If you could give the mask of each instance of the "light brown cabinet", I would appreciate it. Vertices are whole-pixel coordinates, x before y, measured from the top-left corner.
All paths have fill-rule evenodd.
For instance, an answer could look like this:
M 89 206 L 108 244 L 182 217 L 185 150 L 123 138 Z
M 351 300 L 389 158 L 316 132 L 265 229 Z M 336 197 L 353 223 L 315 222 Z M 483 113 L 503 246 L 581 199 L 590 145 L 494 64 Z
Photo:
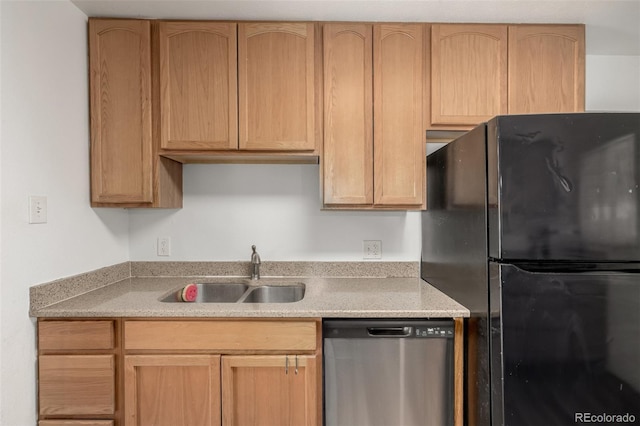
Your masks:
M 220 402 L 220 355 L 127 355 L 124 359 L 125 381 L 124 385 L 125 401 L 125 425 L 188 426 L 219 426 L 221 417 Z
M 373 205 L 373 25 L 352 23 L 340 24 L 324 24 L 323 30 L 324 64 L 324 152 L 323 159 L 324 205 Z
M 158 23 L 159 57 L 161 144 L 162 149 L 218 150 L 237 149 L 237 48 L 236 23 L 188 21 L 190 22 L 162 21 Z
M 38 409 L 40 426 L 88 426 L 139 425 L 196 426 L 289 424 L 314 426 L 322 424 L 321 320 L 317 319 L 234 319 L 199 320 L 188 319 L 58 320 L 39 319 L 38 324 Z
M 150 424 L 180 426 L 205 425 L 321 425 L 321 371 L 319 362 L 321 355 L 319 320 L 170 320 L 162 321 L 128 320 L 124 322 L 125 404 L 125 425 L 145 425 Z
M 468 129 L 499 114 L 574 112 L 584 111 L 584 90 L 585 84 L 584 65 L 584 25 L 502 25 L 480 24 L 433 24 L 431 37 L 431 94 L 429 128 Z
M 506 25 L 471 24 L 433 24 L 431 32 L 431 125 L 473 125 L 488 120 L 494 116 L 507 113 L 507 41 L 508 33 Z
M 239 146 L 241 150 L 274 150 L 313 151 L 316 147 L 315 127 L 316 122 L 315 67 L 315 34 L 314 23 L 239 23 L 238 31 L 239 116 L 240 130 Z
M 324 29 L 324 152 L 323 161 L 324 203 L 326 207 L 369 208 L 421 208 L 424 203 L 424 178 L 423 71 L 425 57 L 423 48 L 424 24 L 357 24 L 325 24 Z
M 584 25 L 509 25 L 509 84 L 508 101 L 510 114 L 557 112 L 574 112 L 585 111 L 585 54 Z
M 38 426 L 113 426 L 115 425 L 114 421 L 110 420 L 41 420 L 38 422 Z
M 91 204 L 95 207 L 182 207 L 182 184 L 181 165 L 171 160 L 159 157 L 153 129 L 152 76 L 151 33 L 150 22 L 141 20 L 89 19 L 90 126 L 91 134 Z
M 323 23 L 301 22 L 259 22 L 159 21 L 90 18 L 89 22 L 91 118 L 91 205 L 97 207 L 154 207 L 177 208 L 182 206 L 182 162 L 316 162 L 319 155 L 324 207 L 330 209 L 425 209 L 425 129 L 468 129 L 499 114 L 584 111 L 584 25 L 412 24 Z
M 117 385 L 117 361 L 114 322 L 106 321 L 38 321 L 38 411 L 41 425 L 69 424 L 68 425 L 112 424 L 117 415 L 116 389 Z
M 165 154 L 187 161 L 191 160 L 189 154 L 180 154 L 171 150 L 210 151 L 303 151 L 314 152 L 316 148 L 316 64 L 315 60 L 316 42 L 314 24 L 304 23 L 280 23 L 176 22 L 161 22 L 159 26 L 162 146 Z
M 316 425 L 318 420 L 318 411 L 322 408 L 316 404 L 319 399 L 317 380 L 317 369 L 318 357 L 314 355 L 250 355 L 246 356 L 223 356 L 222 361 L 222 391 L 223 411 L 222 422 L 223 426 L 242 425 Z

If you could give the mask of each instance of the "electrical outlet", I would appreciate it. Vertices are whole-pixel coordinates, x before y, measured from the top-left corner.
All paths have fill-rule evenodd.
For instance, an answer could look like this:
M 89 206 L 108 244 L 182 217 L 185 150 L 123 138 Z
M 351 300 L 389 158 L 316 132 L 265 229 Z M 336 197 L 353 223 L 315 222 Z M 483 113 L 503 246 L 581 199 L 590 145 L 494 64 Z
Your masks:
M 381 241 L 379 240 L 363 240 L 363 259 L 382 259 Z
M 29 224 L 36 224 L 47 223 L 47 196 L 29 196 Z
M 157 242 L 157 255 L 160 256 L 170 256 L 171 254 L 171 238 L 169 237 L 158 237 Z

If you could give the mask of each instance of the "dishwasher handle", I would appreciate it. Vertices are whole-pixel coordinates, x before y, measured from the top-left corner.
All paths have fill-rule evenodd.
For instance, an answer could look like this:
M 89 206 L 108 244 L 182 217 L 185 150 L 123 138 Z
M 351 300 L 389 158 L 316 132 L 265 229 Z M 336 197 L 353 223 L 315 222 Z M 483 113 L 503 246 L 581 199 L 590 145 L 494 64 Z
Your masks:
M 410 337 L 412 334 L 412 327 L 368 327 L 367 330 L 368 335 L 374 337 Z

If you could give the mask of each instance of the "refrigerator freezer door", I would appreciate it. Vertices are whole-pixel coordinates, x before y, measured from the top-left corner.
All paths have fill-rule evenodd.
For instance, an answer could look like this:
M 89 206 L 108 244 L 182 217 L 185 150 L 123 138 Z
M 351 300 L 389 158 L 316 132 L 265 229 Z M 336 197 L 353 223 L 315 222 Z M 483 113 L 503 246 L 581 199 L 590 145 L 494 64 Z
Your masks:
M 489 122 L 487 143 L 490 257 L 511 261 L 528 260 L 581 261 L 640 261 L 640 113 L 583 113 L 579 114 L 562 114 L 507 116 L 497 117 Z

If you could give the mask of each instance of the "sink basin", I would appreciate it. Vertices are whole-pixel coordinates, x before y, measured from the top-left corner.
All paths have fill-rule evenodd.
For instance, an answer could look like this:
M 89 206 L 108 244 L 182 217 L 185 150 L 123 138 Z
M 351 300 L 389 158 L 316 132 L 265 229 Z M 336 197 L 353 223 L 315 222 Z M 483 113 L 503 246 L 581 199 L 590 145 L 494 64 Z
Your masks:
M 301 283 L 295 283 L 297 284 L 283 285 L 263 285 L 252 288 L 240 301 L 244 303 L 290 303 L 299 301 L 304 297 L 305 291 L 305 286 Z
M 247 303 L 290 303 L 299 301 L 304 297 L 305 291 L 305 285 L 302 283 L 282 284 L 274 285 L 269 284 L 252 286 L 245 283 L 233 282 L 211 283 L 199 283 L 195 284 L 198 290 L 196 299 L 193 303 L 234 303 L 238 302 Z M 175 290 L 160 300 L 161 302 L 172 303 L 185 303 L 178 297 L 181 288 Z
M 194 285 L 196 285 L 198 289 L 198 294 L 195 303 L 234 303 L 238 301 L 242 295 L 246 292 L 249 287 L 247 284 L 241 283 L 199 283 Z M 160 300 L 163 302 L 183 302 L 176 296 L 176 292 L 181 290 L 177 290 Z

